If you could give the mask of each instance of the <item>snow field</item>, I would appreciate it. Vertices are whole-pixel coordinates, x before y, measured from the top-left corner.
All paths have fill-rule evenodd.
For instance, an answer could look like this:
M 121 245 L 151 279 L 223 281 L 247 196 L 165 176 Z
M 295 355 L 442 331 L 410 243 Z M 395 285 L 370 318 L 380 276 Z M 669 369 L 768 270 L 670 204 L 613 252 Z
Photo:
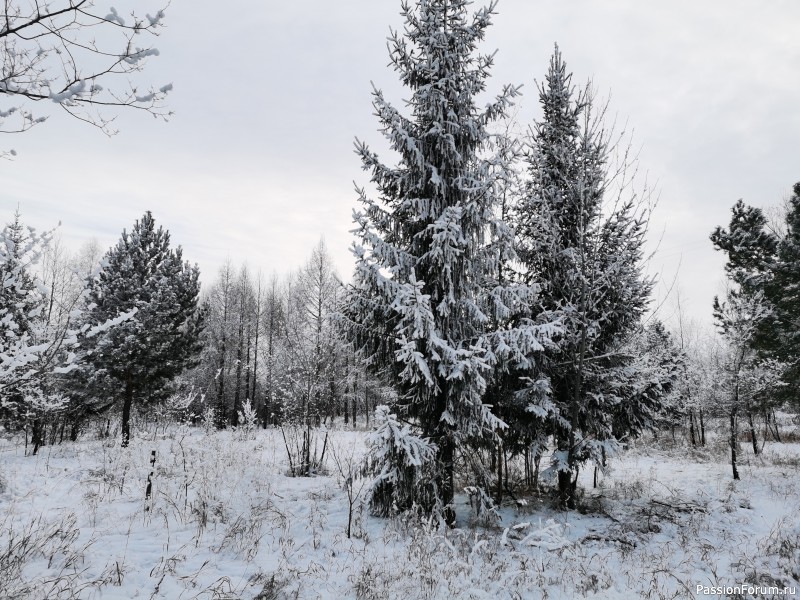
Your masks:
M 343 483 L 357 471 L 365 433 L 331 430 L 326 457 L 327 475 L 291 479 L 280 430 L 216 433 L 176 426 L 163 434 L 137 435 L 128 449 L 118 448 L 118 440 L 90 441 L 44 448 L 38 457 L 25 457 L 19 444 L 0 443 L 0 598 L 163 599 L 392 598 L 694 598 L 696 585 L 716 586 L 743 583 L 800 587 L 800 444 L 767 444 L 764 454 L 755 458 L 742 443 L 741 482 L 732 481 L 722 442 L 712 442 L 708 450 L 689 451 L 684 445 L 646 439 L 615 459 L 595 490 L 590 472 L 581 473 L 586 512 L 560 513 L 535 498 L 502 506 L 500 523 L 485 523 L 473 517 L 465 494 L 458 497 L 458 528 L 450 531 L 413 517 L 374 519 L 360 503 L 366 493 L 362 480 L 353 480 L 354 509 L 351 539 L 346 536 L 349 503 Z M 145 500 L 147 476 L 153 470 L 151 499 Z M 157 450 L 155 467 L 150 466 L 151 450 Z

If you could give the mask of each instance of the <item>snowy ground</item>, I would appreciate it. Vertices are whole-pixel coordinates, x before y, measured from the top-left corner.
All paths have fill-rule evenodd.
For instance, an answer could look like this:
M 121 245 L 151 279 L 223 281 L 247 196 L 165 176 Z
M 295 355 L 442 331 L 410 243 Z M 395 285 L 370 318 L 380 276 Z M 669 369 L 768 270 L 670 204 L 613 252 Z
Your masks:
M 743 442 L 742 481 L 732 482 L 723 441 L 694 452 L 681 442 L 673 448 L 642 441 L 614 461 L 597 490 L 591 488 L 591 473 L 585 473 L 585 513 L 558 513 L 534 498 L 526 507 L 504 506 L 500 524 L 476 523 L 464 498 L 459 507 L 459 529 L 444 531 L 412 519 L 377 519 L 356 508 L 351 539 L 345 536 L 349 508 L 340 473 L 357 468 L 364 434 L 333 430 L 327 452 L 329 476 L 291 478 L 280 431 L 259 431 L 247 439 L 239 432 L 206 433 L 201 429 L 175 428 L 164 434 L 142 434 L 124 451 L 115 441 L 92 441 L 44 448 L 38 457 L 25 457 L 19 445 L 0 441 L 0 599 L 57 598 L 269 599 L 286 598 L 602 598 L 773 597 L 768 593 L 697 595 L 697 586 L 733 586 L 744 582 L 766 586 L 794 586 L 800 599 L 800 444 L 767 444 L 764 455 L 754 458 Z M 150 501 L 144 499 L 151 450 L 157 451 Z

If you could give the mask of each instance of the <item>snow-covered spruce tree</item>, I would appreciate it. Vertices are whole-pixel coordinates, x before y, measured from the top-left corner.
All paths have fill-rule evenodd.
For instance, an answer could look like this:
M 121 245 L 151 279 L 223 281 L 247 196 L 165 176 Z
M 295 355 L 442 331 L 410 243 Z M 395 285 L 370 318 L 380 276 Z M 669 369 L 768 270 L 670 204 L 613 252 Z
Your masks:
M 764 284 L 765 297 L 771 309 L 770 314 L 761 322 L 756 338 L 756 343 L 762 354 L 784 363 L 787 367 L 782 379 L 786 384 L 779 398 L 793 404 L 796 408 L 800 409 L 800 183 L 795 183 L 785 219 L 786 229 L 777 244 L 776 252 L 771 267 L 771 276 Z
M 353 245 L 357 263 L 345 313 L 352 322 L 358 344 L 375 367 L 388 369 L 399 394 L 398 417 L 409 425 L 408 435 L 417 436 L 436 451 L 395 467 L 404 474 L 401 479 L 384 481 L 380 494 L 372 497 L 373 509 L 380 513 L 416 507 L 442 515 L 448 523 L 453 520 L 454 466 L 458 452 L 464 454 L 505 426 L 483 402 L 488 378 L 511 361 L 526 364 L 553 328 L 549 323 L 498 328 L 530 292 L 529 287 L 496 285 L 500 239 L 507 226 L 497 217 L 498 184 L 507 167 L 505 154 L 497 152 L 486 126 L 503 117 L 518 89 L 509 86 L 482 110 L 476 107 L 476 96 L 483 92 L 493 57 L 479 55 L 476 49 L 490 23 L 494 3 L 470 15 L 467 0 L 420 0 L 413 5 L 403 2 L 404 34 L 395 32 L 389 41 L 392 62 L 410 93 L 410 116 L 403 116 L 376 88 L 373 101 L 382 130 L 400 160 L 394 167 L 386 164 L 362 142 L 355 143 L 365 170 L 370 171 L 380 199 L 373 200 L 360 189 L 361 210 L 354 213 L 359 243 Z M 398 453 L 387 452 L 376 455 L 390 457 Z
M 619 405 L 614 408 L 614 434 L 617 439 L 639 434 L 646 429 L 670 427 L 674 436 L 674 428 L 683 418 L 685 410 L 685 397 L 676 385 L 685 370 L 685 356 L 661 322 L 656 320 L 636 332 L 626 349 L 629 355 L 617 369 L 615 385 L 619 386 Z
M 626 152 L 621 166 L 609 164 L 613 145 L 603 125 L 603 110 L 595 112 L 589 87 L 576 92 L 557 46 L 539 93 L 544 117 L 534 125 L 530 142 L 527 190 L 516 210 L 517 252 L 526 271 L 525 281 L 542 281 L 542 290 L 537 303 L 530 306 L 532 316 L 544 310 L 559 315 L 563 328 L 555 346 L 547 351 L 530 375 L 537 384 L 521 394 L 529 400 L 529 417 L 553 436 L 556 447 L 551 466 L 558 476 L 560 505 L 573 509 L 578 468 L 586 459 L 600 460 L 604 452 L 618 440 L 655 424 L 656 406 L 645 409 L 642 395 L 625 395 L 639 388 L 631 382 L 636 362 L 625 347 L 638 327 L 649 300 L 652 283 L 643 273 L 643 253 L 648 213 L 646 199 L 627 192 L 630 176 Z M 647 395 L 648 404 L 657 404 L 658 396 L 651 393 Z
M 149 210 L 134 226 L 131 232 L 123 231 L 120 241 L 106 253 L 100 274 L 90 282 L 88 318 L 92 320 L 104 320 L 121 312 L 136 310 L 133 318 L 91 339 L 82 357 L 85 366 L 81 374 L 94 392 L 122 403 L 122 445 L 127 446 L 130 436 L 130 416 L 133 405 L 161 399 L 168 393 L 167 384 L 193 362 L 199 350 L 198 342 L 203 320 L 198 308 L 199 270 L 182 260 L 182 248 L 170 249 L 170 235 L 161 227 L 157 228 Z

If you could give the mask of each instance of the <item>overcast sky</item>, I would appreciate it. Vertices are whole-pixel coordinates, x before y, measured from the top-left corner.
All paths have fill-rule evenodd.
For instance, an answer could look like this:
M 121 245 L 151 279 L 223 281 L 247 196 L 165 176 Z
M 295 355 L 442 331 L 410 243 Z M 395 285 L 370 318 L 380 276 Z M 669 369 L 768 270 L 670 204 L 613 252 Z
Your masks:
M 352 182 L 368 183 L 353 149 L 354 136 L 381 147 L 370 98 L 371 80 L 400 105 L 405 94 L 387 63 L 386 39 L 390 27 L 402 27 L 398 0 L 276 2 L 177 0 L 170 5 L 157 46 L 161 55 L 149 61 L 143 79 L 156 85 L 175 84 L 167 102 L 175 114 L 167 124 L 141 113 L 119 114 L 119 134 L 111 138 L 59 111 L 37 129 L 0 140 L 18 153 L 14 161 L 0 161 L 3 184 L 0 215 L 6 222 L 18 204 L 26 222 L 43 229 L 62 221 L 61 234 L 72 249 L 94 237 L 106 249 L 148 209 L 172 234 L 173 243 L 183 245 L 185 258 L 200 265 L 204 282 L 210 282 L 227 256 L 237 265 L 245 261 L 255 270 L 284 272 L 301 265 L 322 235 L 343 277 L 350 275 L 351 212 L 357 201 Z M 676 0 L 656 4 L 639 0 L 501 0 L 484 49 L 498 50 L 489 92 L 507 83 L 524 84 L 518 115 L 524 125 L 539 116 L 535 80 L 543 78 L 554 43 L 558 43 L 577 84 L 591 77 L 600 94 L 611 95 L 611 112 L 633 129 L 642 167 L 658 185 L 660 200 L 650 236 L 661 243 L 649 269 L 661 273 L 662 291 L 676 279 L 691 316 L 710 323 L 710 304 L 722 281 L 722 257 L 713 251 L 707 236 L 716 225 L 728 224 L 730 208 L 739 197 L 756 206 L 777 204 L 800 178 L 800 5 L 796 0 Z M 157 2 L 114 2 L 118 13 L 157 11 Z M 661 311 L 666 320 L 672 314 L 669 301 Z

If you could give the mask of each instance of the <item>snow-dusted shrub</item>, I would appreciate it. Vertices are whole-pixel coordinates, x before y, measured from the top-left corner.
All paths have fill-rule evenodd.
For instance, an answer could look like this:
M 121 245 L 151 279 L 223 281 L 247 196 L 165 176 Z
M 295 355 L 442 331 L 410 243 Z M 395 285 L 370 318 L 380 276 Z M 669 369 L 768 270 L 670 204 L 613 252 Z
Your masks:
M 332 459 L 334 470 L 340 486 L 347 496 L 348 514 L 347 526 L 345 531 L 348 538 L 352 536 L 360 537 L 364 535 L 362 514 L 364 504 L 363 495 L 367 482 L 364 478 L 360 477 L 361 459 L 356 449 L 362 445 L 356 443 L 356 438 L 336 436 L 330 443 L 330 454 Z
M 289 464 L 289 475 L 293 477 L 297 476 L 308 477 L 324 472 L 323 466 L 328 440 L 328 431 L 326 427 L 313 428 L 308 420 L 305 425 L 288 424 L 280 427 Z
M 243 405 L 242 410 L 238 412 L 239 431 L 244 439 L 250 439 L 257 426 L 258 418 L 257 410 L 253 406 L 250 400 L 248 398 Z
M 421 438 L 413 434 L 408 424 L 401 424 L 387 406 L 381 405 L 375 409 L 376 430 L 368 436 L 366 443 L 368 448 L 362 473 L 373 478 L 369 488 L 371 507 L 375 513 L 385 517 L 390 511 L 386 509 L 391 506 L 394 511 L 402 511 L 412 508 L 415 500 L 423 496 L 436 497 L 436 490 L 419 490 L 421 485 L 430 486 L 434 478 L 422 475 L 433 470 L 436 447 L 426 439 Z
M 152 411 L 157 423 L 163 423 L 164 431 L 171 423 L 186 423 L 192 418 L 194 412 L 193 407 L 198 406 L 203 406 L 205 401 L 205 395 L 199 393 L 192 388 L 187 391 L 183 391 L 172 394 L 163 402 L 158 404 Z
M 214 407 L 210 406 L 206 406 L 203 410 L 201 416 L 201 421 L 203 425 L 204 430 L 207 435 L 211 433 L 216 427 L 216 411 Z
M 748 579 L 749 581 L 760 582 L 768 581 L 782 587 L 794 584 L 800 583 L 800 519 L 792 522 L 787 519 L 783 519 L 775 524 L 770 533 L 759 545 L 761 557 L 761 573 L 755 570 Z

